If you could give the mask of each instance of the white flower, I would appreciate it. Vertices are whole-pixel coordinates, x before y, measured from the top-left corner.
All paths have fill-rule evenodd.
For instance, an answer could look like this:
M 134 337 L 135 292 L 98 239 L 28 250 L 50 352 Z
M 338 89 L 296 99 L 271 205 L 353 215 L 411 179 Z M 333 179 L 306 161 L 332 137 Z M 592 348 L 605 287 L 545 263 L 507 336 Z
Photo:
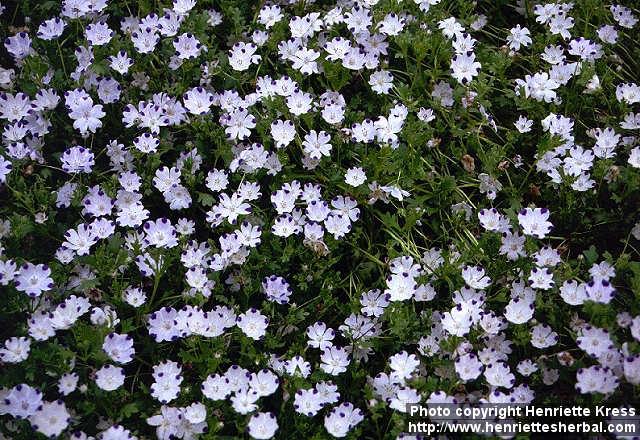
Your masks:
M 343 347 L 331 346 L 322 351 L 320 368 L 325 372 L 332 375 L 338 375 L 346 371 L 347 367 L 350 363 L 347 352 Z
M 20 363 L 29 357 L 31 340 L 25 337 L 11 337 L 4 342 L 4 347 L 0 347 L 0 358 L 3 362 L 10 363 Z
M 480 266 L 465 266 L 462 270 L 462 276 L 466 284 L 473 289 L 477 289 L 481 290 L 487 288 L 491 283 L 491 279 L 485 275 L 485 270 Z
M 509 45 L 509 48 L 515 51 L 519 51 L 521 46 L 528 46 L 532 43 L 532 39 L 530 37 L 530 31 L 526 27 L 522 28 L 519 24 L 510 30 L 510 35 L 507 36 L 507 41 Z
M 393 372 L 391 375 L 401 383 L 404 383 L 405 379 L 409 379 L 420 363 L 417 357 L 413 354 L 409 355 L 406 351 L 394 355 L 389 358 L 389 365 Z
M 100 369 L 96 372 L 95 381 L 97 386 L 102 389 L 106 391 L 112 391 L 118 388 L 124 384 L 125 376 L 122 368 L 119 368 L 112 365 L 105 365 Z
M 481 65 L 475 58 L 475 53 L 472 52 L 468 52 L 464 54 L 455 54 L 451 62 L 451 66 L 452 76 L 460 82 L 461 84 L 466 85 L 477 75 Z
M 518 214 L 518 220 L 520 225 L 523 229 L 524 234 L 533 236 L 541 239 L 546 237 L 546 236 L 554 225 L 548 221 L 550 214 L 547 208 L 524 208 Z
M 268 318 L 255 309 L 249 309 L 247 312 L 240 314 L 237 319 L 237 325 L 242 331 L 246 335 L 254 340 L 258 340 L 264 336 L 269 322 Z
M 251 437 L 255 439 L 269 439 L 274 436 L 278 428 L 278 423 L 273 413 L 267 413 L 261 412 L 255 414 L 251 417 L 247 426 L 248 432 Z
M 357 187 L 365 183 L 367 179 L 366 175 L 364 171 L 361 167 L 354 167 L 347 170 L 345 174 L 345 183 L 353 187 Z
M 44 402 L 33 415 L 29 417 L 29 421 L 34 429 L 48 437 L 58 437 L 67 427 L 71 419 L 71 416 L 66 407 L 65 403 L 60 400 L 53 402 Z
M 534 121 L 529 119 L 522 115 L 520 115 L 518 119 L 514 124 L 517 129 L 520 133 L 525 133 L 530 132 Z
M 379 94 L 388 94 L 390 90 L 393 86 L 393 77 L 390 72 L 383 70 L 372 73 L 369 80 L 369 85 L 371 85 L 373 91 Z

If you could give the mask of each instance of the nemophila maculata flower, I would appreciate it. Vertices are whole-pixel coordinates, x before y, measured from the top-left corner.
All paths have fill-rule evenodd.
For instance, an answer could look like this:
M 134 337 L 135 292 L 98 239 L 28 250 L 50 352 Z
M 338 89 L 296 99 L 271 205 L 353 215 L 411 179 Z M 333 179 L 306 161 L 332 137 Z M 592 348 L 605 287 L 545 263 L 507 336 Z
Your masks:
M 107 391 L 112 391 L 120 387 L 124 384 L 125 377 L 123 369 L 112 365 L 105 365 L 95 373 L 95 381 L 97 386 L 101 389 Z
M 245 335 L 255 340 L 258 340 L 264 336 L 266 332 L 266 329 L 269 323 L 269 319 L 265 316 L 255 309 L 251 309 L 237 316 L 237 325 Z
M 35 265 L 31 263 L 25 263 L 18 271 L 14 278 L 13 283 L 17 290 L 23 292 L 31 297 L 38 297 L 45 291 L 51 290 L 54 286 L 53 280 L 50 276 L 51 274 L 51 270 L 47 265 L 41 264 Z
M 67 427 L 71 420 L 71 415 L 68 411 L 64 402 L 60 400 L 53 402 L 44 402 L 29 419 L 32 427 L 37 431 L 49 437 L 59 436 Z
M 277 419 L 273 413 L 267 413 L 262 412 L 252 415 L 247 426 L 247 431 L 250 436 L 255 439 L 269 439 L 273 437 L 278 429 Z
M 539 238 L 544 238 L 550 231 L 554 224 L 548 221 L 550 214 L 549 210 L 545 208 L 527 208 L 522 210 L 518 214 L 518 221 L 525 235 L 530 235 Z
M 110 357 L 112 361 L 123 364 L 131 361 L 135 352 L 133 345 L 133 340 L 130 336 L 118 334 L 112 332 L 107 335 L 102 346 L 103 351 Z
M 0 350 L 0 358 L 3 362 L 10 363 L 19 363 L 27 359 L 29 355 L 31 340 L 24 337 L 13 337 L 8 339 L 4 342 L 4 346 Z
M 27 32 L 20 32 L 12 36 L 8 37 L 4 41 L 4 45 L 6 49 L 12 57 L 18 61 L 20 61 L 27 57 L 31 52 L 32 39 Z
M 288 282 L 281 277 L 272 275 L 263 279 L 262 286 L 265 294 L 269 300 L 280 304 L 285 304 L 289 302 L 289 298 L 291 294 L 291 288 Z
M 364 420 L 363 412 L 359 408 L 355 408 L 353 404 L 349 402 L 345 402 L 333 408 L 324 418 L 324 425 L 329 434 L 330 434 L 334 437 L 339 438 L 346 436 L 348 432 Z
M 394 397 L 389 400 L 389 407 L 397 411 L 405 413 L 409 411 L 409 404 L 416 404 L 420 402 L 421 398 L 417 390 L 407 387 L 400 387 L 394 396 Z
M 60 393 L 64 396 L 66 396 L 75 391 L 77 388 L 79 380 L 79 377 L 77 373 L 66 373 L 60 377 L 58 385 L 58 389 Z
M 583 394 L 590 393 L 595 393 L 608 394 L 614 391 L 618 386 L 619 380 L 609 368 L 597 365 L 595 366 L 580 369 L 577 373 L 577 377 L 576 390 Z
M 168 361 L 158 364 L 153 367 L 153 377 L 155 381 L 151 386 L 151 395 L 162 403 L 165 404 L 177 398 L 180 391 L 180 385 L 183 380 L 181 367 L 175 362 L 171 361 Z

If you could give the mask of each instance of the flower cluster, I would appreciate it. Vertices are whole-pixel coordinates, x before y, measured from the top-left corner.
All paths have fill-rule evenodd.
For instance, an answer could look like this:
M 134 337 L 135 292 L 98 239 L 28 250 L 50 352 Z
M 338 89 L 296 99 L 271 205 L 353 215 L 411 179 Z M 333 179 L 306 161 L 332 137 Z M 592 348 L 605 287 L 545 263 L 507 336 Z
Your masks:
M 640 103 L 637 8 L 599 2 L 384 0 L 217 2 L 190 0 L 133 3 L 122 0 L 64 0 L 33 5 L 29 1 L 0 6 L 4 55 L 0 68 L 0 369 L 0 438 L 143 439 L 188 439 L 246 435 L 252 438 L 408 438 L 405 414 L 410 404 L 518 403 L 637 406 L 640 381 Z

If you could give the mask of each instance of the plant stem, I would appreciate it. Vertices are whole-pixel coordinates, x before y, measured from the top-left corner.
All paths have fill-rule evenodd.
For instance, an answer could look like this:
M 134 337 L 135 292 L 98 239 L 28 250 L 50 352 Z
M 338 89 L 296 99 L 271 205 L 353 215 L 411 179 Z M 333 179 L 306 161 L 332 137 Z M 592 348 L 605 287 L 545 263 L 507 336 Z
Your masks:
M 56 40 L 58 53 L 59 55 L 63 70 L 63 71 L 65 75 L 65 80 L 68 76 L 66 69 L 60 43 L 59 40 Z

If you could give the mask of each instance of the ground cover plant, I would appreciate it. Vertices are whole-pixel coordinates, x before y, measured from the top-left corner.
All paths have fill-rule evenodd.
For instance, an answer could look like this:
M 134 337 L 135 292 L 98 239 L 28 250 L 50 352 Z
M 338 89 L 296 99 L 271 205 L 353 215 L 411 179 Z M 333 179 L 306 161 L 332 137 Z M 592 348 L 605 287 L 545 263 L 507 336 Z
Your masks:
M 640 376 L 640 53 L 637 3 L 433 0 L 248 1 L 218 0 L 24 0 L 0 5 L 0 125 L 0 438 L 144 439 L 195 438 L 406 438 L 406 403 L 477 401 L 621 406 L 638 404 Z

